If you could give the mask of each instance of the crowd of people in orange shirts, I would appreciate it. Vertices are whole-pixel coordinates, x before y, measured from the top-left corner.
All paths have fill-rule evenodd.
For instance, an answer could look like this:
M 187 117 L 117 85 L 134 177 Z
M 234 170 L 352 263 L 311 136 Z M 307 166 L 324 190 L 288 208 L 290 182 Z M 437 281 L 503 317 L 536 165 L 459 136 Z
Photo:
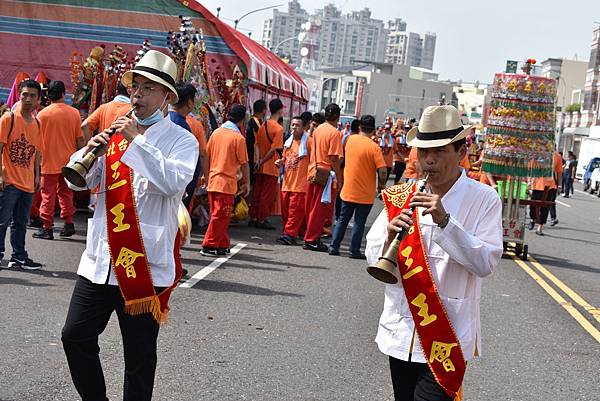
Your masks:
M 246 124 L 247 109 L 241 105 L 231 107 L 225 123 L 207 138 L 203 125 L 189 114 L 194 108 L 195 91 L 189 84 L 177 87 L 180 100 L 170 111 L 170 119 L 191 131 L 197 139 L 200 147 L 200 162 L 184 201 L 190 210 L 201 206 L 192 202 L 199 189 L 207 194 L 210 217 L 201 252 L 205 256 L 226 255 L 230 246 L 228 230 L 236 203 L 242 199 L 250 203 L 248 226 L 260 229 L 274 230 L 276 226 L 267 219 L 276 211 L 282 218 L 282 232 L 277 242 L 284 245 L 302 244 L 304 249 L 339 255 L 341 242 L 347 227 L 353 221 L 349 257 L 362 259 L 361 246 L 367 217 L 378 194 L 392 176 L 395 183 L 415 180 L 420 177 L 416 149 L 406 146 L 406 132 L 416 124 L 416 120 L 393 119 L 389 117 L 378 127 L 373 116 L 367 115 L 341 126 L 339 105 L 332 103 L 321 113 L 305 112 L 290 119 L 287 136 L 283 126 L 284 106 L 280 99 L 273 99 L 268 104 L 263 100 L 254 101 L 252 117 Z M 51 104 L 37 114 L 42 140 L 40 147 L 48 157 L 42 158 L 39 190 L 34 195 L 29 224 L 40 229 L 33 237 L 52 240 L 56 199 L 65 223 L 60 235 L 67 238 L 75 233 L 73 195 L 60 175 L 61 168 L 67 164 L 72 153 L 83 145 L 94 132 L 103 130 L 131 108 L 127 88 L 121 86 L 118 97 L 95 110 L 81 125 L 78 111 L 64 103 L 65 91 L 63 82 L 55 81 L 50 84 Z M 531 180 L 532 199 L 553 200 L 560 182 L 562 163 L 557 154 L 555 160 L 555 177 Z M 480 170 L 484 153 L 478 148 L 471 164 L 468 153 L 461 163 L 471 178 L 495 187 L 495 177 Z M 548 210 L 532 208 L 532 220 L 538 223 L 538 234 L 543 235 L 542 228 L 547 219 Z M 558 222 L 554 208 L 551 209 L 552 225 Z M 95 205 L 93 192 L 90 198 L 90 209 Z M 8 158 L 4 169 L 11 167 Z M 330 237 L 328 246 L 322 239 Z
M 394 182 L 419 178 L 416 151 L 406 146 L 405 134 L 416 124 L 415 120 L 406 121 L 389 117 L 378 127 L 374 117 L 367 115 L 341 126 L 339 105 L 333 103 L 327 106 L 322 113 L 305 112 L 290 119 L 288 135 L 281 124 L 284 106 L 278 98 L 267 103 L 261 99 L 254 103 L 252 116 L 244 130 L 243 106 L 234 106 L 226 124 L 214 132 L 208 142 L 209 165 L 208 192 L 211 217 L 202 250 L 203 255 L 226 255 L 229 251 L 228 227 L 237 199 L 248 196 L 250 203 L 248 226 L 272 231 L 276 227 L 268 219 L 277 208 L 282 218 L 282 232 L 277 241 L 284 245 L 302 244 L 304 249 L 337 255 L 346 229 L 353 219 L 352 238 L 349 251 L 350 258 L 364 258 L 361 247 L 366 219 L 379 192 L 393 175 Z M 462 164 L 469 171 L 470 162 L 466 157 Z M 247 168 L 248 181 L 240 177 Z M 330 244 L 325 244 L 324 238 L 331 238 Z M 231 160 L 223 163 L 224 154 Z

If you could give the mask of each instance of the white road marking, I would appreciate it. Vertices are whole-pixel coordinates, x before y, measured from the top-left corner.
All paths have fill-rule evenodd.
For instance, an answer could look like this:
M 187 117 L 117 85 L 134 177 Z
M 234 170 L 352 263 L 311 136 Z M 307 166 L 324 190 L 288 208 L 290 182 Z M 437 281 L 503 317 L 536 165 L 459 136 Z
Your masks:
M 207 266 L 195 274 L 190 278 L 184 282 L 180 283 L 179 288 L 191 288 L 215 270 L 221 265 L 227 261 L 242 249 L 248 245 L 244 243 L 238 243 L 230 250 L 230 254 L 223 257 L 220 257 L 214 260 Z
M 560 201 L 556 200 L 555 202 L 558 204 L 559 204 L 568 208 L 571 208 L 571 205 L 569 205 Z
M 587 193 L 587 192 L 575 189 L 575 192 L 579 193 L 584 194 L 591 197 L 596 197 L 595 195 Z

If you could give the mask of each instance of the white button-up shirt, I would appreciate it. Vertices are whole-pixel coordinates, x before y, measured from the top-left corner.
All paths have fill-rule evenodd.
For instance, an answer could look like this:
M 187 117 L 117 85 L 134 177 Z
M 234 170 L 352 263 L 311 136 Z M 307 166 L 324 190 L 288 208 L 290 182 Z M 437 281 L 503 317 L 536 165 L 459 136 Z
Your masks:
M 481 350 L 480 306 L 481 278 L 489 275 L 498 264 L 503 253 L 502 218 L 502 208 L 500 199 L 494 190 L 467 177 L 464 170 L 460 177 L 442 199 L 443 208 L 452 215 L 447 226 L 442 230 L 434 223 L 430 215 L 422 216 L 423 208 L 418 208 L 419 220 L 425 251 L 438 292 L 461 345 L 464 356 L 467 361 L 480 354 Z M 426 362 L 401 281 L 394 285 L 386 285 L 384 305 L 375 341 L 382 353 L 404 361 Z M 384 244 L 388 236 L 387 228 L 388 218 L 384 209 L 375 221 L 367 236 L 366 256 L 369 264 L 374 264 L 382 253 Z
M 154 286 L 165 287 L 172 285 L 175 278 L 174 243 L 178 228 L 177 211 L 187 184 L 192 180 L 199 153 L 197 140 L 190 132 L 175 124 L 167 117 L 147 129 L 143 135 L 136 136 L 120 160 L 133 170 L 133 189 L 146 256 L 150 266 Z M 78 188 L 69 183 L 69 187 L 75 190 L 91 189 L 100 183 L 100 188 L 94 215 L 88 222 L 86 248 L 81 257 L 78 274 L 97 284 L 103 284 L 107 282 L 112 285 L 118 285 L 110 264 L 110 257 L 107 239 L 107 227 L 105 203 L 105 160 L 104 156 L 97 160 L 86 176 L 87 188 Z M 83 157 L 84 148 L 71 156 L 71 163 Z

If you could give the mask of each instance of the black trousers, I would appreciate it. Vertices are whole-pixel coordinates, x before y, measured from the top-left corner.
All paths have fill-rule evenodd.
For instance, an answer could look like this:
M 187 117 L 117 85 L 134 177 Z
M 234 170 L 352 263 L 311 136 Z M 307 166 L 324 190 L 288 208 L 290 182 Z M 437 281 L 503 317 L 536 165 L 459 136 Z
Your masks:
M 530 206 L 530 218 L 534 221 L 539 224 L 545 225 L 547 222 L 548 214 L 550 210 L 550 207 L 534 207 Z M 544 191 L 536 190 L 532 190 L 531 200 L 541 200 L 543 196 Z M 557 189 L 549 189 L 547 195 L 547 201 L 553 201 L 556 199 Z M 556 218 L 556 212 L 554 209 L 554 215 L 551 217 Z M 539 214 L 539 221 L 538 218 L 538 212 Z
M 395 401 L 452 401 L 451 397 L 445 393 L 441 386 L 436 381 L 428 365 L 424 363 L 407 362 L 389 356 L 390 365 Z
M 99 357 L 98 337 L 105 329 L 114 310 L 117 314 L 123 342 L 125 366 L 123 401 L 150 401 L 152 396 L 157 358 L 157 339 L 159 327 L 151 314 L 129 315 L 124 313 L 124 302 L 118 286 L 95 284 L 85 278 L 78 276 L 71 300 L 65 324 L 62 331 L 62 340 L 73 382 L 83 401 L 107 401 L 104 377 Z M 156 287 L 157 293 L 164 289 Z
M 396 161 L 394 163 L 394 174 L 395 178 L 394 182 L 397 183 L 401 180 L 403 174 L 406 167 L 406 162 Z

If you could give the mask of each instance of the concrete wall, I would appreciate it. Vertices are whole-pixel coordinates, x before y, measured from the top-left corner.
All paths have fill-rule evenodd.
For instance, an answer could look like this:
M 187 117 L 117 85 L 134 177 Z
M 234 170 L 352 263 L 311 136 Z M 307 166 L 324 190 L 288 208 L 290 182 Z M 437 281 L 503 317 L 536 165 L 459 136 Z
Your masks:
M 445 96 L 448 102 L 452 95 L 452 85 L 440 82 L 411 79 L 409 75 L 410 67 L 401 65 L 394 65 L 389 69 L 384 69 L 380 72 L 376 72 L 377 68 L 375 66 L 371 72 L 365 71 L 355 71 L 353 74 L 367 78 L 362 105 L 362 114 L 374 114 L 378 123 L 382 122 L 389 111 L 397 111 L 402 118 L 419 118 L 426 107 L 439 104 L 441 97 Z

